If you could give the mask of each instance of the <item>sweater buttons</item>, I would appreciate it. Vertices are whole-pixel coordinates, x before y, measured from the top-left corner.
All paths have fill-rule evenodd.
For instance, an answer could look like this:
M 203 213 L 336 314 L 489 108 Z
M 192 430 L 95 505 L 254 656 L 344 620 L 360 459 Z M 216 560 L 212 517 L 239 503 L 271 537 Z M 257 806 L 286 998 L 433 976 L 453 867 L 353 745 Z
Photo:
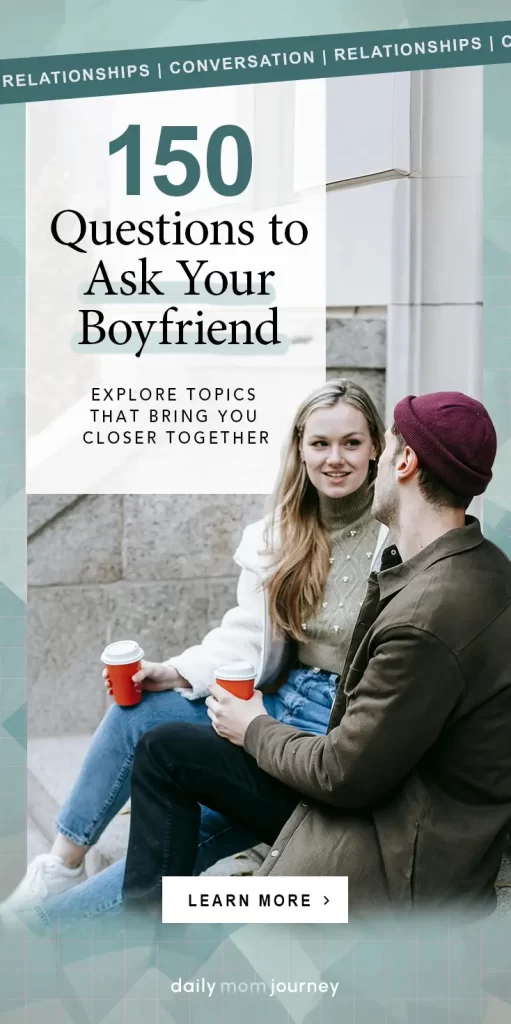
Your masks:
M 308 804 L 305 802 L 301 802 L 301 807 L 306 809 L 308 808 Z
M 274 858 L 279 856 L 279 851 L 275 849 L 271 851 L 270 856 Z

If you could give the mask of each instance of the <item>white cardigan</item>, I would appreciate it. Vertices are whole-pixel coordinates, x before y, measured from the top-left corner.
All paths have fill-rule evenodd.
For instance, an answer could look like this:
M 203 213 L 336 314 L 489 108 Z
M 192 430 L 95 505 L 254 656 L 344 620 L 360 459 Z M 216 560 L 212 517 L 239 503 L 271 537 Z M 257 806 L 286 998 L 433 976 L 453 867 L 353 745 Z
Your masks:
M 283 667 L 286 655 L 286 638 L 274 638 L 268 610 L 267 594 L 263 584 L 272 567 L 271 556 L 264 553 L 264 529 L 267 521 L 263 519 L 246 527 L 239 546 L 234 555 L 234 560 L 241 568 L 237 591 L 237 606 L 226 612 L 220 625 L 209 632 L 200 644 L 190 647 L 180 655 L 171 658 L 165 663 L 172 666 L 189 682 L 191 689 L 180 688 L 178 692 L 189 699 L 208 696 L 208 684 L 213 681 L 215 668 L 230 662 L 244 660 L 251 662 L 256 669 L 256 684 L 271 684 L 277 679 Z M 388 531 L 382 526 L 371 566 L 371 571 L 379 560 Z

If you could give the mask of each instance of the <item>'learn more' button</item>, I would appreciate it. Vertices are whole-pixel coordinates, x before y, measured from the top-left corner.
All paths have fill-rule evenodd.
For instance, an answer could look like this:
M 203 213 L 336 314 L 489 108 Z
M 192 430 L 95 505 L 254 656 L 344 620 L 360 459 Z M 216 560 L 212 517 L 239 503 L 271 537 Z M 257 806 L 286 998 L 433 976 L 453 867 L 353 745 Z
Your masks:
M 163 877 L 162 922 L 170 924 L 199 923 L 348 923 L 348 878 L 333 876 L 309 877 L 240 877 L 201 876 L 197 877 Z

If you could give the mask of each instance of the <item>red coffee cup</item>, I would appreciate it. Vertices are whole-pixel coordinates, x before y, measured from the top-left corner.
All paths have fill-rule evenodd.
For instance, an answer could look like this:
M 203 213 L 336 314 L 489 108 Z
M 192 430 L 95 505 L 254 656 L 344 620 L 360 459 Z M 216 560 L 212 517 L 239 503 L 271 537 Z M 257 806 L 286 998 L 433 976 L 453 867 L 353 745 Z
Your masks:
M 136 688 L 131 677 L 140 670 L 144 652 L 136 641 L 118 641 L 107 645 L 101 656 L 101 660 L 107 666 L 107 676 L 111 685 L 113 698 L 120 706 L 132 706 L 138 704 L 142 698 L 142 691 Z
M 221 666 L 215 670 L 214 675 L 216 683 L 223 687 L 237 697 L 244 700 L 248 700 L 253 696 L 255 680 L 255 671 L 253 665 L 245 661 L 240 661 Z

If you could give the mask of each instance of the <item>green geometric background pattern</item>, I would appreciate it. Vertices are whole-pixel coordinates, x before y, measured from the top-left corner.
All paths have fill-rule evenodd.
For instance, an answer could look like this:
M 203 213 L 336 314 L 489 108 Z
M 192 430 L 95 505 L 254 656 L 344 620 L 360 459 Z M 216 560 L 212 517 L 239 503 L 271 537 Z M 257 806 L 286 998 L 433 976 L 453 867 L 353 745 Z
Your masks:
M 154 927 L 148 923 L 103 919 L 50 939 L 31 933 L 0 932 L 0 1022 L 11 1024 L 171 1024 L 229 1024 L 242 1018 L 246 1024 L 349 1022 L 360 1024 L 466 1024 L 472 1022 L 511 1024 L 510 918 L 494 916 L 481 925 L 460 928 L 442 918 L 407 927 L 368 921 L 367 926 L 237 927 L 218 926 Z M 269 0 L 250 5 L 223 0 L 86 0 L 18 0 L 17 5 L 2 0 L 1 58 L 6 57 L 322 33 L 497 20 L 509 17 L 508 1 L 408 0 L 315 0 L 315 4 Z M 2 444 L 0 467 L 0 857 L 2 893 L 20 876 L 25 856 L 25 751 L 24 610 L 25 580 L 24 437 L 24 107 L 0 107 L 0 357 L 0 413 Z M 511 129 L 511 67 L 501 66 L 485 70 L 485 399 L 496 421 L 500 439 L 497 469 L 485 506 L 486 532 L 511 555 L 511 368 L 509 279 L 511 275 Z M 171 988 L 173 980 L 206 978 L 212 981 L 296 980 L 340 982 L 336 998 L 314 995 L 212 997 L 178 995 Z

